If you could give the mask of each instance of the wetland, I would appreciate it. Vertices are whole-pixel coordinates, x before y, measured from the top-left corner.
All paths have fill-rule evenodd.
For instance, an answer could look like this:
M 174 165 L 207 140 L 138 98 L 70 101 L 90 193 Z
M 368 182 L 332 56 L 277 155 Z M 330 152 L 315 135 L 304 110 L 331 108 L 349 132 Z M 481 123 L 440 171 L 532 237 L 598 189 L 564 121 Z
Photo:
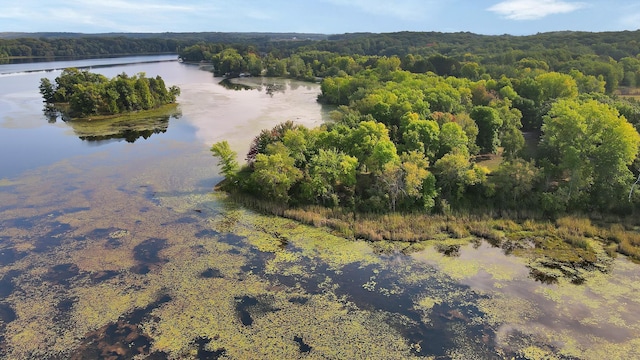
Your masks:
M 0 70 L 0 232 L 0 356 L 7 358 L 234 359 L 356 358 L 499 359 L 591 359 L 640 357 L 640 275 L 637 264 L 622 256 L 612 257 L 593 234 L 581 234 L 592 252 L 557 248 L 555 224 L 476 223 L 477 231 L 439 232 L 430 239 L 409 243 L 353 240 L 331 230 L 254 212 L 213 189 L 222 178 L 209 151 L 210 144 L 225 139 L 238 154 L 244 154 L 255 134 L 288 119 L 312 128 L 328 120 L 329 109 L 316 102 L 320 85 L 281 79 L 245 78 L 222 84 L 210 72 L 163 57 L 137 57 L 101 64 L 92 70 L 111 77 L 123 72 L 162 76 L 168 85 L 180 86 L 179 107 L 134 124 L 124 121 L 82 127 L 45 114 L 37 83 L 42 76 L 55 78 L 63 67 L 78 64 L 23 64 Z M 555 262 L 550 253 L 539 254 L 540 248 L 552 248 L 586 261 Z M 434 218 L 434 227 L 446 229 L 446 218 Z M 512 233 L 519 233 L 518 241 L 509 241 Z M 484 229 L 496 236 L 482 236 Z M 534 237 L 545 230 L 542 240 Z

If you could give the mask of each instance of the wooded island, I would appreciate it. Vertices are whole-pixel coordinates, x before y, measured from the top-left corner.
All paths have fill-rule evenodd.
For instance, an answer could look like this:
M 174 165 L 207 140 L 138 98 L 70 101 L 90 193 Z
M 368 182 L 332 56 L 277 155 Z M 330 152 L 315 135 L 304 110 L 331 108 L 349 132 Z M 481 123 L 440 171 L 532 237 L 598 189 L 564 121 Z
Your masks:
M 84 118 L 97 115 L 102 116 L 121 114 L 134 111 L 155 109 L 165 105 L 175 103 L 176 97 L 180 94 L 180 90 L 176 85 L 167 88 L 162 77 L 148 78 L 142 73 L 132 76 L 123 73 L 111 79 L 106 78 L 105 76 L 74 68 L 64 69 L 60 76 L 55 79 L 55 85 L 47 78 L 42 78 L 40 84 L 40 91 L 46 104 L 50 106 L 56 105 L 58 109 L 68 113 L 73 118 Z

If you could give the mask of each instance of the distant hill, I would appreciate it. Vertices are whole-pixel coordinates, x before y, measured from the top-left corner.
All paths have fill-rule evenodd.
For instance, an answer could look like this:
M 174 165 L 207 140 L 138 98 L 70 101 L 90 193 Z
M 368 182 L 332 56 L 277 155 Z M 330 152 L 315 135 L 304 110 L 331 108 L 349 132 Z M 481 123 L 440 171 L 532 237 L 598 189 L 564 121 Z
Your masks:
M 34 33 L 16 32 L 0 32 L 0 39 L 17 39 L 21 38 L 50 39 L 100 38 L 107 38 L 122 37 L 136 39 L 161 39 L 184 40 L 215 42 L 224 42 L 236 40 L 253 39 L 259 38 L 261 39 L 268 38 L 272 40 L 290 40 L 294 39 L 307 40 L 324 40 L 328 38 L 327 34 L 304 33 L 262 33 L 250 32 L 246 33 L 234 32 L 194 32 L 176 33 L 172 32 L 158 33 L 97 33 L 93 34 L 65 32 L 38 32 Z
M 616 61 L 626 57 L 637 57 L 640 53 L 640 30 L 613 32 L 576 32 L 572 31 L 541 33 L 527 36 L 501 35 L 481 35 L 468 32 L 449 33 L 433 32 L 351 33 L 329 35 L 310 33 L 211 32 L 159 33 L 112 33 L 92 34 L 57 32 L 26 33 L 10 32 L 0 33 L 0 58 L 44 58 L 108 56 L 143 54 L 178 53 L 189 47 L 206 44 L 201 50 L 210 55 L 221 50 L 213 51 L 213 44 L 238 46 L 241 51 L 249 50 L 270 53 L 277 57 L 285 57 L 299 50 L 308 51 L 312 50 L 332 52 L 345 55 L 405 56 L 409 54 L 427 56 L 438 54 L 454 58 L 459 61 L 468 60 L 468 55 L 473 53 L 477 61 L 503 64 L 507 65 L 525 58 L 546 61 L 551 68 L 570 59 L 576 60 L 587 55 L 602 57 L 603 62 L 609 57 Z

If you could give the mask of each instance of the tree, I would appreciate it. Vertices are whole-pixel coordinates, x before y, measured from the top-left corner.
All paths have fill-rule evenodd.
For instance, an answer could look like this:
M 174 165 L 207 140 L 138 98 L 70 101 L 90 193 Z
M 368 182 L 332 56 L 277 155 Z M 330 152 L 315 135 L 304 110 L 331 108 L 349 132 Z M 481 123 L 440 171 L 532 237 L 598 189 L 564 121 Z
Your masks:
M 287 121 L 277 125 L 273 128 L 269 130 L 267 129 L 263 129 L 258 136 L 253 139 L 246 157 L 249 164 L 252 164 L 255 160 L 257 155 L 266 153 L 267 147 L 270 144 L 280 141 L 282 141 L 287 130 L 293 130 L 300 127 L 299 125 L 295 125 L 292 121 Z
M 433 169 L 443 198 L 450 201 L 456 201 L 462 198 L 468 186 L 474 185 L 485 181 L 486 177 L 486 171 L 470 163 L 468 158 L 465 154 L 457 153 L 448 153 L 436 162 Z
M 155 102 L 150 90 L 149 83 L 147 79 L 141 74 L 135 81 L 135 87 L 137 95 L 137 99 L 138 99 L 140 103 L 140 107 L 145 110 L 147 110 L 155 107 Z
M 279 152 L 270 155 L 262 154 L 257 154 L 254 166 L 254 172 L 249 176 L 254 185 L 254 191 L 258 192 L 262 197 L 269 199 L 286 203 L 289 201 L 289 190 L 293 185 L 297 181 L 302 177 L 302 172 L 294 166 L 295 161 L 287 152 Z
M 437 122 L 432 120 L 424 120 L 416 118 L 408 118 L 403 122 L 402 131 L 402 137 L 404 145 L 404 151 L 409 151 L 416 150 L 422 153 L 429 159 L 433 159 L 437 153 L 440 145 L 439 141 L 440 129 Z
M 480 147 L 480 151 L 484 153 L 495 153 L 499 145 L 499 130 L 503 123 L 498 111 L 490 107 L 484 106 L 476 106 L 471 111 L 470 116 L 476 123 L 478 127 L 478 134 L 476 140 L 477 145 Z
M 432 173 L 427 170 L 429 166 L 428 160 L 420 152 L 410 152 L 402 155 L 401 160 L 401 165 L 404 177 L 404 191 L 408 198 L 419 204 L 423 209 L 430 210 L 435 204 L 435 197 L 438 195 L 435 187 L 436 181 Z
M 345 153 L 354 156 L 371 171 L 381 171 L 386 163 L 397 160 L 398 157 L 395 145 L 390 139 L 388 130 L 383 123 L 372 121 L 363 121 L 358 124 L 358 127 L 350 131 L 344 140 L 347 141 L 341 149 L 346 149 Z
M 351 194 L 356 183 L 356 170 L 358 166 L 358 162 L 357 158 L 346 155 L 334 149 L 326 150 L 320 149 L 317 154 L 312 157 L 309 163 L 309 168 L 310 186 L 312 193 L 326 205 L 330 205 L 334 206 L 340 204 L 339 192 Z
M 44 100 L 47 104 L 51 104 L 55 102 L 55 89 L 53 85 L 49 79 L 47 78 L 42 78 L 40 82 L 39 90 L 42 95 Z
M 439 148 L 438 158 L 440 158 L 446 154 L 453 151 L 457 151 L 464 154 L 468 154 L 469 152 L 467 145 L 468 141 L 466 134 L 460 126 L 454 122 L 449 122 L 444 124 L 440 127 Z
M 538 179 L 539 171 L 532 162 L 527 162 L 521 159 L 517 159 L 510 161 L 506 161 L 500 164 L 499 168 L 491 173 L 491 183 L 494 185 L 495 195 L 500 205 L 510 208 L 523 208 L 532 205 L 532 191 Z
M 571 75 L 554 72 L 542 74 L 535 78 L 536 82 L 540 85 L 542 95 L 541 96 L 541 101 L 552 99 L 577 97 L 578 93 L 578 87 L 575 79 Z
M 227 141 L 224 141 L 213 144 L 210 150 L 213 154 L 214 157 L 219 158 L 222 165 L 221 170 L 226 179 L 230 180 L 235 177 L 239 169 L 239 165 L 237 161 L 237 153 L 231 149 Z
M 455 116 L 454 122 L 460 126 L 464 132 L 468 140 L 467 144 L 467 148 L 471 154 L 475 154 L 479 152 L 479 148 L 476 143 L 478 132 L 478 127 L 475 121 L 466 113 L 462 113 Z
M 253 53 L 250 53 L 246 55 L 245 59 L 247 71 L 253 76 L 258 76 L 262 75 L 262 74 L 264 67 L 261 59 L 257 55 Z
M 232 48 L 228 48 L 213 56 L 212 61 L 216 74 L 220 76 L 231 73 L 234 74 L 238 74 L 242 72 L 246 69 L 246 64 L 243 58 L 236 49 Z
M 562 100 L 555 103 L 544 118 L 542 143 L 552 154 L 551 159 L 567 179 L 561 181 L 566 203 L 576 203 L 590 197 L 591 202 L 601 208 L 611 208 L 623 200 L 633 176 L 628 167 L 636 157 L 640 143 L 640 134 L 611 106 L 592 100 L 582 102 L 577 100 Z

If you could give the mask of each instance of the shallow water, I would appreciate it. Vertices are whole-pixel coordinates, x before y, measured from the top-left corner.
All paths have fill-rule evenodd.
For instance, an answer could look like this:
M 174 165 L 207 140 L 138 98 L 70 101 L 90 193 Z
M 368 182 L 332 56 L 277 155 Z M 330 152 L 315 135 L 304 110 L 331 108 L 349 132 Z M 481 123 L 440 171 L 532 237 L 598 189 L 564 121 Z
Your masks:
M 640 322 L 640 274 L 636 265 L 622 258 L 612 260 L 606 272 L 592 271 L 584 284 L 576 285 L 562 278 L 550 285 L 532 279 L 526 258 L 509 255 L 483 241 L 458 241 L 454 253 L 442 254 L 431 241 L 412 254 L 390 251 L 380 254 L 377 247 L 362 241 L 349 241 L 292 221 L 259 215 L 233 204 L 211 188 L 221 179 L 208 149 L 212 143 L 226 138 L 241 155 L 258 131 L 289 119 L 312 127 L 327 119 L 327 110 L 315 102 L 319 85 L 284 80 L 242 79 L 252 90 L 225 89 L 209 72 L 173 61 L 96 68 L 107 76 L 145 71 L 148 76 L 161 75 L 168 84 L 181 86 L 179 113 L 144 126 L 161 129 L 128 141 L 125 137 L 94 138 L 58 119 L 52 124 L 42 112 L 37 86 L 42 74 L 54 78 L 58 73 L 24 73 L 0 77 L 0 251 L 0 351 L 5 358 L 100 358 L 119 353 L 122 358 L 278 359 L 289 358 L 408 358 L 421 356 L 442 359 L 558 358 L 571 359 L 638 358 Z

